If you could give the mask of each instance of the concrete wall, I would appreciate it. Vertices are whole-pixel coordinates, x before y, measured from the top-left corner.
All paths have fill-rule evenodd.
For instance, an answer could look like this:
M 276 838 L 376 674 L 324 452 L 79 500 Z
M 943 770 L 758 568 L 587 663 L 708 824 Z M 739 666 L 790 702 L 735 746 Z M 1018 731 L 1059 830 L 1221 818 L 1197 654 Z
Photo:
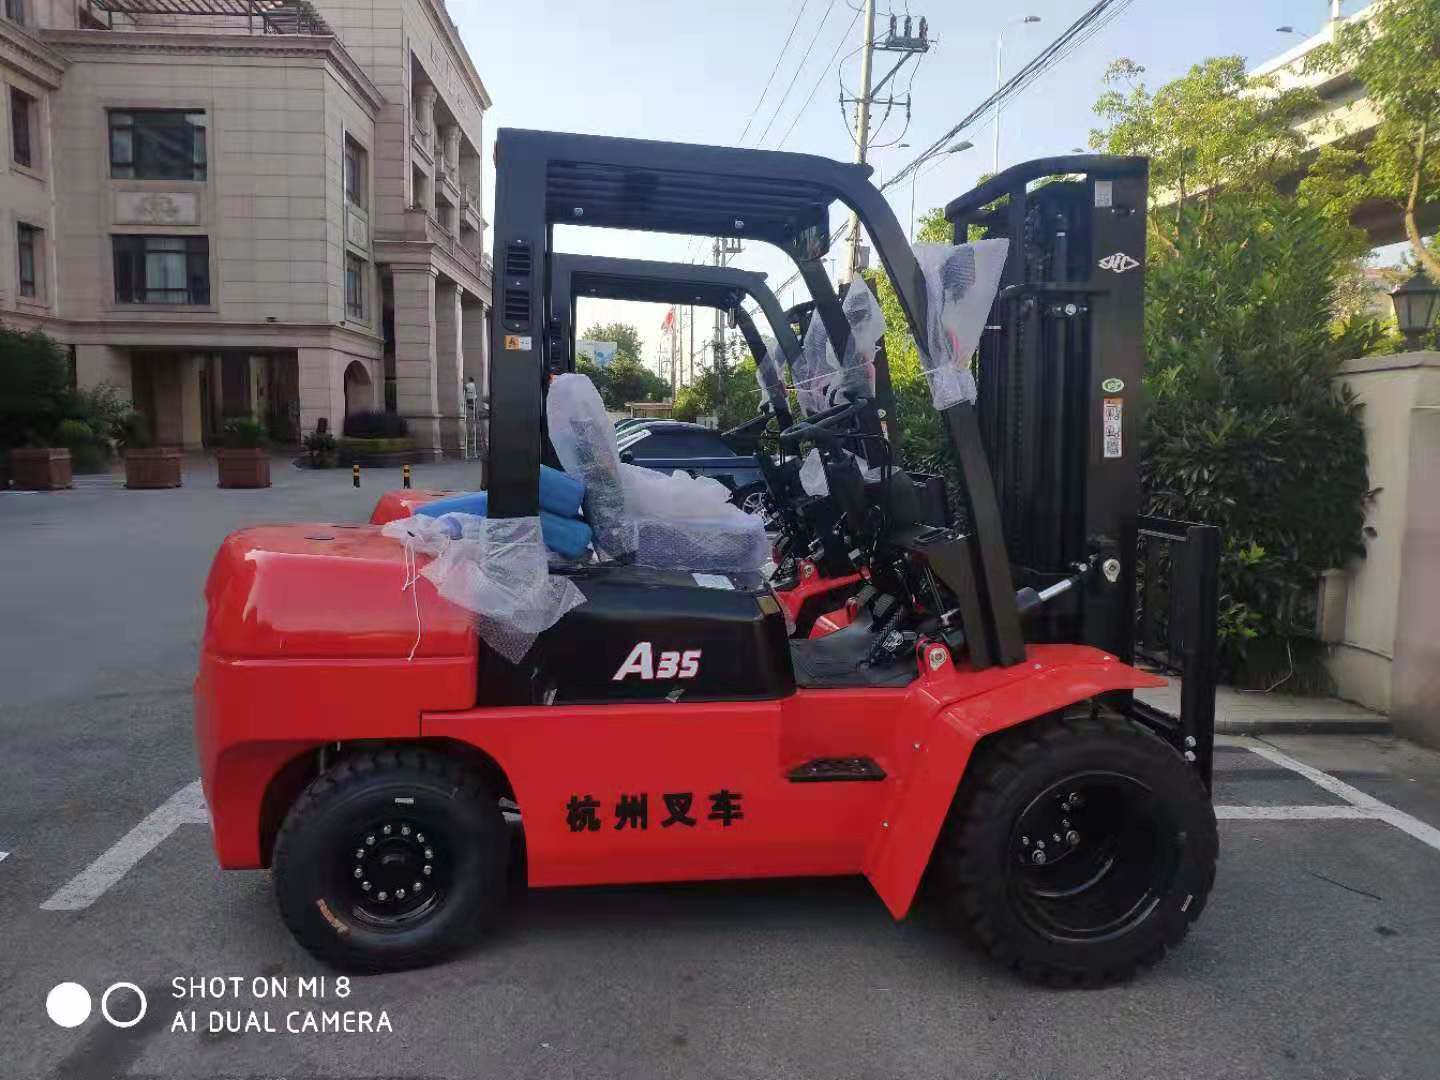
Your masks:
M 1334 642 L 1328 664 L 1341 696 L 1392 714 L 1397 730 L 1440 746 L 1440 638 L 1440 523 L 1436 510 L 1440 470 L 1440 353 L 1412 353 L 1348 361 L 1337 376 L 1363 403 L 1371 487 L 1379 489 L 1366 519 L 1375 534 L 1367 543 L 1367 556 L 1327 582 L 1328 589 L 1341 588 L 1344 596 L 1330 595 L 1326 604 Z
M 52 142 L 55 91 L 59 86 L 64 61 L 23 29 L 0 18 L 0 308 L 41 319 L 52 313 L 61 290 L 55 264 L 54 148 Z M 37 268 L 37 295 L 32 299 L 18 296 L 17 225 L 24 223 L 43 230 Z M 10 97 L 12 87 L 35 98 L 30 121 L 32 161 L 29 167 L 13 163 Z

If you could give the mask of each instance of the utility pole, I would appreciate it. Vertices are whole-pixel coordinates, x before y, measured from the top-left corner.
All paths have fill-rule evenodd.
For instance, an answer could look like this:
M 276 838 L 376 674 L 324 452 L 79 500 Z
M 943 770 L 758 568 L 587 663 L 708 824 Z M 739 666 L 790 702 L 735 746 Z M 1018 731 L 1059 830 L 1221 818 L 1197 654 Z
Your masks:
M 1000 170 L 1000 146 L 1001 112 L 1002 106 L 998 95 L 1002 85 L 1003 61 L 1003 30 L 996 35 L 996 95 L 994 121 L 992 171 L 997 174 Z M 1022 26 L 1041 22 L 1041 17 L 1034 15 L 1028 15 L 1011 20 L 1006 25 L 1018 25 Z
M 868 150 L 874 42 L 875 0 L 864 0 L 863 23 L 863 43 L 861 57 L 861 85 L 856 104 L 856 152 L 855 161 L 859 164 L 866 163 Z M 860 231 L 860 222 L 857 214 L 852 212 L 847 248 L 846 270 L 845 279 L 852 280 L 858 269 L 858 254 Z

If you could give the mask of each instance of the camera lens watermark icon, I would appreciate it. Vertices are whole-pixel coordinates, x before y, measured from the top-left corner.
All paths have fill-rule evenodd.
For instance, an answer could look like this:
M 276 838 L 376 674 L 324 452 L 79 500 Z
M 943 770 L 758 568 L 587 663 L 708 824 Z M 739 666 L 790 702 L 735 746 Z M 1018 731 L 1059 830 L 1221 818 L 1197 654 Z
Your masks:
M 113 1026 L 121 1029 L 133 1027 L 143 1019 L 148 1009 L 148 1001 L 144 992 L 134 983 L 123 981 L 109 985 L 101 997 L 100 1011 L 105 1020 Z M 84 986 L 74 982 L 62 982 L 53 987 L 46 997 L 46 1011 L 54 1023 L 64 1028 L 74 1028 L 84 1023 L 92 1012 L 92 997 Z M 138 1008 L 131 1018 L 117 1017 L 111 1007 L 112 997 L 121 992 L 117 1002 L 123 1009 L 124 991 L 128 991 L 138 999 Z

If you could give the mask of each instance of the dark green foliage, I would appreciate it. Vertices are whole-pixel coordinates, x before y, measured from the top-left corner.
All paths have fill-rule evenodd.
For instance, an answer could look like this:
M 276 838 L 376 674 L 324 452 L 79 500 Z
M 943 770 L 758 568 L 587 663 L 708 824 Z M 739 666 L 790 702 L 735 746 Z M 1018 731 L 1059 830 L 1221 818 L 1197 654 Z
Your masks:
M 1148 415 L 1142 474 L 1151 513 L 1220 525 L 1224 535 L 1221 571 L 1221 648 L 1228 672 L 1243 679 L 1251 642 L 1313 638 L 1315 586 L 1321 572 L 1363 555 L 1364 510 L 1368 495 L 1367 460 L 1359 405 L 1330 380 L 1339 363 L 1357 354 L 1366 328 L 1332 325 L 1333 306 L 1353 240 L 1343 228 L 1291 200 L 1254 194 L 1217 197 L 1209 207 L 1184 211 L 1207 221 L 1180 221 L 1149 265 L 1146 312 Z
M 717 416 L 719 430 L 723 431 L 754 418 L 760 410 L 760 393 L 756 375 L 756 363 L 743 344 L 734 341 L 723 375 L 718 377 L 713 369 L 697 374 L 695 381 L 677 393 L 673 417 L 693 422 L 700 416 Z
M 379 410 L 367 410 L 353 413 L 345 417 L 342 430 L 343 435 L 348 438 L 402 438 L 408 436 L 408 423 L 404 417 L 398 414 Z
M 223 441 L 226 449 L 251 449 L 263 447 L 268 443 L 268 436 L 265 426 L 260 422 L 247 418 L 239 418 L 228 421 L 224 426 Z
M 335 436 L 328 432 L 322 432 L 317 430 L 309 433 L 303 438 L 303 447 L 308 453 L 310 464 L 314 467 L 327 467 L 334 464 L 335 453 L 338 445 Z
M 0 325 L 0 448 L 52 445 L 56 427 L 68 416 L 72 398 L 67 355 L 62 346 L 39 330 L 24 332 Z
M 105 470 L 111 461 L 112 453 L 109 440 L 95 431 L 90 424 L 78 419 L 65 419 L 58 424 L 52 439 L 53 443 L 70 451 L 73 471 L 77 473 L 92 473 Z

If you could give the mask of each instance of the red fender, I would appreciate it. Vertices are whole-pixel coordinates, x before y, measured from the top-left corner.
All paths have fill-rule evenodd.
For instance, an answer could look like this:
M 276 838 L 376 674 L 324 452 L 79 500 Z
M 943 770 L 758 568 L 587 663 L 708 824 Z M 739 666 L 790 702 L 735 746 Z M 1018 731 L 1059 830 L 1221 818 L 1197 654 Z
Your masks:
M 438 500 L 460 494 L 457 490 L 447 490 L 394 489 L 383 493 L 377 503 L 368 522 L 373 525 L 384 525 L 391 521 L 412 516 L 419 507 Z
M 864 861 L 864 872 L 895 919 L 906 916 L 976 744 L 984 737 L 1105 692 L 1166 685 L 1164 679 L 1137 670 L 1095 649 L 1077 646 L 1032 647 L 1025 663 L 1006 669 L 990 669 L 977 675 L 1014 676 L 988 691 L 947 704 L 943 702 L 922 721 L 910 746 L 915 761 L 903 774 Z M 938 687 L 951 663 L 943 648 L 935 647 L 936 667 L 925 682 Z M 920 649 L 922 666 L 930 650 Z

